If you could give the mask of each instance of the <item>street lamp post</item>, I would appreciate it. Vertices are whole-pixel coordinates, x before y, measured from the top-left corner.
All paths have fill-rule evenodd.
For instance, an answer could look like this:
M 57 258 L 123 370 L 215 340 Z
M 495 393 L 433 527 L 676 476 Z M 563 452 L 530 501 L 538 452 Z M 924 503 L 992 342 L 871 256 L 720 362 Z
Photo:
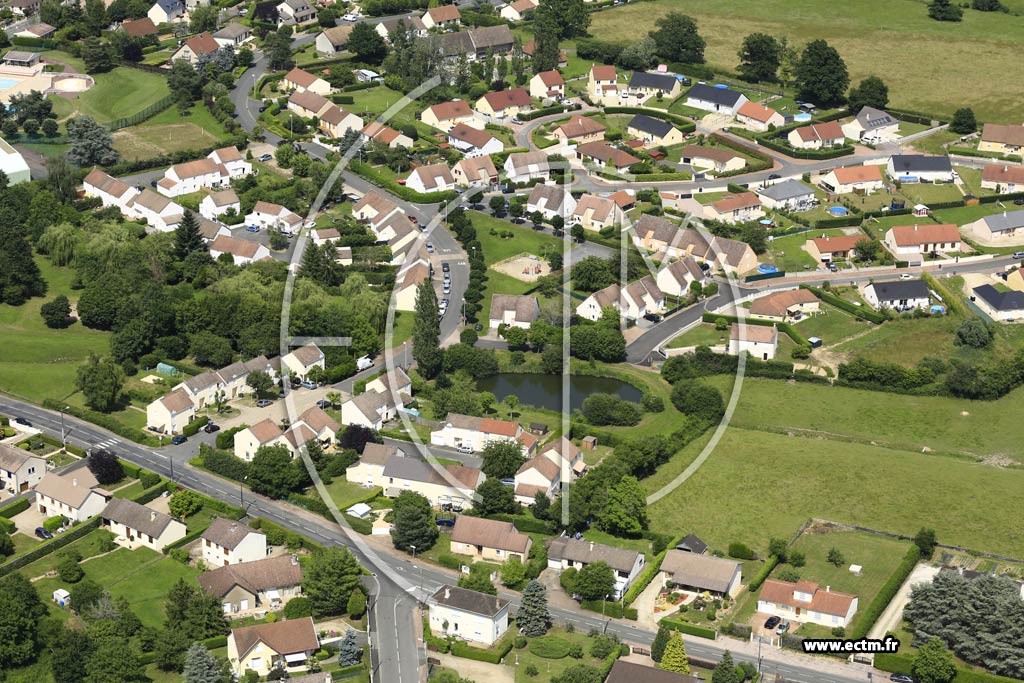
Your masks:
M 244 491 L 244 482 L 247 478 L 247 476 L 243 476 L 239 483 L 239 491 L 240 503 L 244 510 L 244 499 L 243 495 Z
M 66 435 L 64 421 L 64 411 L 70 410 L 68 406 L 66 406 L 60 411 L 61 429 L 61 435 L 62 449 L 66 448 Z

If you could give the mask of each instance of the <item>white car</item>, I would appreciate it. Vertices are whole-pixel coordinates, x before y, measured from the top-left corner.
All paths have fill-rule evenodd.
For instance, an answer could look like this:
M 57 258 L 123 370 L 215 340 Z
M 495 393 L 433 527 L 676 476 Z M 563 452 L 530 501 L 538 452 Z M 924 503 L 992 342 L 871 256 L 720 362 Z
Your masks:
M 903 273 L 899 275 L 899 280 L 909 280 L 913 279 L 913 275 L 909 273 Z
M 456 451 L 460 453 L 467 454 L 471 454 L 475 451 L 470 445 L 466 444 L 461 444 L 456 447 Z
M 358 21 L 358 16 L 354 14 L 349 13 L 342 16 L 342 20 L 349 22 L 354 22 Z

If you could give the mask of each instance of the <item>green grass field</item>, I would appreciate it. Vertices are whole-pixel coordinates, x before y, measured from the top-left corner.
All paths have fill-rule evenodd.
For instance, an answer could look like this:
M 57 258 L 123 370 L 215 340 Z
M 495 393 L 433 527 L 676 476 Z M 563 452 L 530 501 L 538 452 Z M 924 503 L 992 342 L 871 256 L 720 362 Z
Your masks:
M 1024 94 L 1024 82 L 1009 83 L 1003 76 L 1018 60 L 1016 46 L 1024 29 L 1024 17 L 967 10 L 961 23 L 938 22 L 928 18 L 926 4 L 909 0 L 886 2 L 875 0 L 843 5 L 837 12 L 836 4 L 820 0 L 737 0 L 725 3 L 708 0 L 657 0 L 647 3 L 631 4 L 594 14 L 589 32 L 601 39 L 628 42 L 643 38 L 658 19 L 674 9 L 694 17 L 707 44 L 705 55 L 710 66 L 731 71 L 738 65 L 737 53 L 744 36 L 760 30 L 800 45 L 815 39 L 826 39 L 838 50 L 848 66 L 853 84 L 870 74 L 882 75 L 888 85 L 891 106 L 949 116 L 960 106 L 972 106 L 981 120 L 1009 123 L 1019 123 L 1018 106 Z M 903 45 L 914 44 L 914 59 L 894 57 Z
M 712 324 L 701 324 L 672 339 L 668 345 L 669 348 L 679 348 L 704 345 L 707 346 L 714 346 L 727 343 L 728 339 L 728 331 L 717 331 Z
M 66 548 L 75 550 L 85 559 L 99 554 L 99 545 L 104 537 L 112 537 L 111 532 L 101 529 L 96 529 L 70 544 Z M 32 578 L 40 576 L 55 569 L 60 559 L 60 552 L 52 553 L 18 570 L 27 577 Z
M 68 116 L 79 114 L 90 116 L 98 122 L 104 124 L 118 118 L 129 116 L 142 110 L 151 104 L 170 94 L 166 79 L 160 75 L 125 67 L 118 67 L 109 72 L 94 75 L 96 83 L 93 87 L 75 98 L 53 97 L 55 104 L 54 109 L 62 119 Z
M 113 136 L 115 149 L 124 157 L 131 160 L 143 159 L 183 150 L 206 148 L 227 137 L 227 133 L 221 123 L 215 119 L 205 106 L 199 105 L 193 107 L 184 115 L 175 107 L 171 107 L 141 124 L 116 131 Z
M 488 266 L 520 254 L 527 253 L 538 255 L 561 249 L 562 241 L 550 235 L 523 225 L 516 225 L 508 221 L 477 211 L 471 211 L 469 214 L 484 252 L 484 259 Z M 492 229 L 498 231 L 509 231 L 514 237 L 503 238 L 491 233 Z
M 74 307 L 80 293 L 70 290 L 73 273 L 70 269 L 52 267 L 46 258 L 37 257 L 37 262 L 48 285 L 48 292 L 44 298 L 36 298 L 18 307 L 0 304 L 0 334 L 5 340 L 5 349 L 0 359 L 0 390 L 40 402 L 47 397 L 60 398 L 73 391 L 77 367 L 92 353 L 103 355 L 108 352 L 108 333 L 91 330 L 77 322 L 63 330 L 54 330 L 46 327 L 39 313 L 42 304 L 60 294 L 66 294 Z

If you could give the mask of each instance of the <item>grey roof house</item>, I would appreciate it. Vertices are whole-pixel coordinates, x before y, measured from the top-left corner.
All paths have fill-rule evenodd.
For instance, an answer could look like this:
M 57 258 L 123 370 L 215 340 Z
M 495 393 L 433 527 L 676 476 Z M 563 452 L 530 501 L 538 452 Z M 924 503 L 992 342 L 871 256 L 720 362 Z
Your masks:
M 732 596 L 740 589 L 742 577 L 742 567 L 741 563 L 721 558 L 674 549 L 667 552 L 660 568 L 664 584 L 677 586 L 685 590 Z

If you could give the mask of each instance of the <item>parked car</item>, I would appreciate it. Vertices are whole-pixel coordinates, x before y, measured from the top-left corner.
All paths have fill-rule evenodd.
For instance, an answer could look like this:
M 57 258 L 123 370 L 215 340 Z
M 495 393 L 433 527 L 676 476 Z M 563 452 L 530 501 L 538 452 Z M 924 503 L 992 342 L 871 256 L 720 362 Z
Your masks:
M 467 454 L 471 454 L 475 451 L 472 447 L 466 444 L 461 444 L 456 447 L 456 451 L 460 453 Z
M 515 487 L 515 482 L 514 478 L 509 477 L 501 479 L 501 484 L 505 486 L 511 487 Z
M 789 631 L 790 627 L 790 622 L 786 621 L 782 621 L 782 623 L 777 627 L 776 632 L 777 635 L 782 635 Z
M 268 407 L 272 405 L 273 401 L 266 399 L 261 399 L 256 402 L 256 407 L 260 408 L 264 408 Z
M 446 527 L 454 527 L 455 523 L 455 519 L 437 519 L 435 523 L 437 526 Z
M 43 527 L 37 527 L 34 532 L 37 537 L 43 540 L 48 540 L 53 538 L 53 534 L 49 531 Z
M 426 248 L 428 253 L 434 253 L 434 247 L 431 241 L 426 243 Z
M 261 113 L 265 112 L 267 110 L 267 106 L 266 105 L 262 105 L 258 108 L 258 112 Z M 265 156 L 270 156 L 268 155 L 262 155 Z M 261 161 L 263 160 L 261 156 Z
M 1012 258 L 1017 259 L 1024 259 L 1024 251 L 1017 251 L 1012 254 Z
M 314 382 L 306 380 L 300 383 L 300 387 L 307 389 L 316 389 L 318 385 Z
M 907 273 L 903 273 L 899 275 L 899 280 L 910 280 L 914 278 L 913 274 Z
M 446 294 L 450 294 L 451 290 L 450 282 L 446 280 L 443 284 L 443 293 Z
M 358 21 L 358 17 L 353 14 L 349 13 L 344 15 L 343 14 L 342 20 L 345 21 L 350 22 L 354 22 Z
M 442 263 L 442 270 L 446 273 L 450 272 L 450 264 L 446 261 Z M 1022 252 L 1017 252 L 1020 253 Z
M 895 683 L 915 683 L 915 679 L 911 676 L 907 674 L 892 674 L 889 680 Z
M 781 622 L 781 618 L 777 616 L 771 616 L 765 621 L 764 628 L 769 630 L 773 629 Z
M 270 161 L 273 157 L 273 155 L 269 153 L 264 153 L 258 157 L 258 161 L 265 162 Z
M 245 228 L 246 232 L 252 233 L 256 233 L 260 232 L 260 227 L 255 225 L 250 225 Z
M 833 263 L 829 262 L 828 267 L 829 271 L 833 272 L 833 273 L 838 271 L 838 267 Z
M 187 441 L 187 437 L 183 434 L 179 434 L 174 436 L 171 440 L 171 445 L 179 445 L 183 444 Z
M 212 422 L 207 422 L 203 429 L 204 433 L 214 433 L 220 430 L 220 426 Z
M 332 405 L 331 402 L 325 399 L 322 399 L 316 402 L 316 406 L 322 410 L 325 410 L 333 406 Z
M 32 426 L 31 422 L 24 418 L 20 417 L 13 418 L 15 423 L 23 426 L 30 427 Z
M 663 318 L 661 315 L 653 313 L 648 313 L 643 316 L 645 320 L 654 323 L 660 323 Z

